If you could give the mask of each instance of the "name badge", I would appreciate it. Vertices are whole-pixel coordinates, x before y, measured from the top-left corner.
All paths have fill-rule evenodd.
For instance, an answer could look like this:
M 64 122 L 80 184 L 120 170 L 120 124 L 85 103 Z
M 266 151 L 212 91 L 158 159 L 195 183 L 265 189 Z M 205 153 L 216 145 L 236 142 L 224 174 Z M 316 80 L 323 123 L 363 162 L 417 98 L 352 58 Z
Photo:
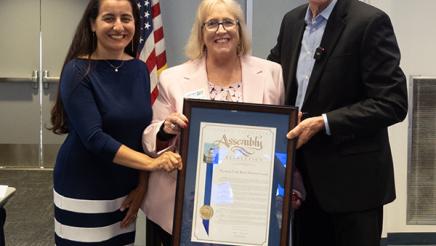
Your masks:
M 196 91 L 189 92 L 184 95 L 184 98 L 199 99 L 208 99 L 208 97 L 207 97 L 204 89 L 200 89 L 198 90 L 194 90 Z

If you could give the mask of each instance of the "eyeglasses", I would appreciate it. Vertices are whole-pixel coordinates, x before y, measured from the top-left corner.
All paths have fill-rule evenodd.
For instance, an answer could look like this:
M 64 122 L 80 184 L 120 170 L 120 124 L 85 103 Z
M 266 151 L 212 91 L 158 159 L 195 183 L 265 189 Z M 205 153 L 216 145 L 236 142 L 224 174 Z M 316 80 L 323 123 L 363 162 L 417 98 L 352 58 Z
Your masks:
M 224 26 L 223 27 L 226 31 L 230 30 L 234 28 L 239 24 L 239 20 L 227 19 L 222 20 L 220 21 L 216 19 L 212 19 L 202 24 L 208 31 L 214 31 L 214 32 L 218 31 L 220 25 Z

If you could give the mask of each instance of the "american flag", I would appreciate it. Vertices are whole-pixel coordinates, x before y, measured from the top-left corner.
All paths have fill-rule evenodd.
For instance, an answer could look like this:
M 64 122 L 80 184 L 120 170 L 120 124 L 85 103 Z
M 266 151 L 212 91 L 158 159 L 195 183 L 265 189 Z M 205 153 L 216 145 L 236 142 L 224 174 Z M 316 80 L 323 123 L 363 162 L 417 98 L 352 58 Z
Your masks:
M 137 5 L 140 11 L 141 34 L 139 47 L 137 56 L 146 63 L 150 73 L 151 87 L 151 98 L 153 103 L 158 94 L 157 85 L 159 75 L 167 66 L 163 28 L 159 0 L 137 0 Z

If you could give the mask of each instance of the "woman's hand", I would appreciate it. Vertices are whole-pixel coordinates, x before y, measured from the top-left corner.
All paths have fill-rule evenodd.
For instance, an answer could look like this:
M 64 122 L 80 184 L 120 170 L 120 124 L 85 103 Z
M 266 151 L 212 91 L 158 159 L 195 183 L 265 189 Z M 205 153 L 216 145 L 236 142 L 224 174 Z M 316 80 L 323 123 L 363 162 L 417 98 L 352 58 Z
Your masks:
M 163 153 L 152 161 L 151 164 L 151 170 L 157 170 L 162 169 L 169 172 L 175 169 L 177 169 L 181 170 L 183 165 L 182 164 L 182 160 L 180 155 L 176 153 L 169 151 Z
M 165 120 L 163 124 L 163 131 L 168 134 L 171 134 L 175 135 L 179 134 L 182 128 L 186 128 L 188 123 L 188 119 L 183 114 L 177 113 L 171 113 Z
M 135 189 L 131 191 L 127 197 L 123 202 L 121 206 L 120 210 L 123 211 L 128 208 L 128 210 L 126 215 L 121 222 L 121 228 L 124 228 L 128 226 L 133 222 L 136 220 L 138 211 L 141 204 L 144 198 L 145 194 L 145 187 L 142 183 L 135 188 Z

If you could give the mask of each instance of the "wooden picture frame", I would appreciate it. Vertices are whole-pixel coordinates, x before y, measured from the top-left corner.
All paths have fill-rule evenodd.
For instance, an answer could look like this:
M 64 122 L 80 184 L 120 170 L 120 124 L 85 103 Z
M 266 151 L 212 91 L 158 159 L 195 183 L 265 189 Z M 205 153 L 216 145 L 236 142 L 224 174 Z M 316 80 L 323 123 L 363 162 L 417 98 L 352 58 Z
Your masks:
M 298 109 L 293 107 L 259 104 L 226 102 L 194 99 L 185 99 L 183 112 L 189 121 L 188 127 L 182 131 L 180 148 L 184 166 L 178 174 L 173 230 L 173 245 L 276 245 L 285 246 L 289 244 L 290 217 L 291 213 L 292 169 L 295 156 L 296 141 L 286 139 L 286 133 L 297 125 Z M 248 180 L 237 184 L 239 178 Z

